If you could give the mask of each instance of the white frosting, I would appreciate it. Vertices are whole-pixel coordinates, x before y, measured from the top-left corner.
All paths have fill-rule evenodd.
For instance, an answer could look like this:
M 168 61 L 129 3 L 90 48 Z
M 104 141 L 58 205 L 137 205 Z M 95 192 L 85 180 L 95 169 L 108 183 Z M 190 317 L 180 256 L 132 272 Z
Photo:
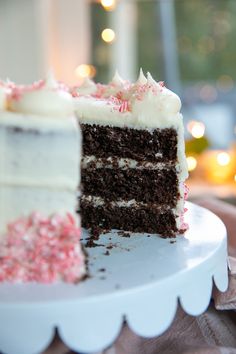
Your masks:
M 125 82 L 121 77 L 116 69 L 115 75 L 113 77 L 111 82 L 109 83 L 114 86 L 119 86 L 121 87 Z
M 125 81 L 122 79 L 118 72 L 119 71 L 116 71 L 114 76 L 109 84 L 105 86 L 105 89 L 103 93 L 103 97 L 107 97 L 114 96 L 119 92 L 124 90 Z
M 22 186 L 8 186 L 0 184 L 0 233 L 4 232 L 7 224 L 23 216 L 26 216 L 35 211 L 41 212 L 44 215 L 53 215 L 55 212 L 64 215 L 68 212 L 75 216 L 75 221 L 77 218 L 75 212 L 77 202 L 75 196 L 75 191 L 68 191 L 61 189 L 53 188 Z
M 0 85 L 0 111 L 3 111 L 7 109 L 7 89 L 4 87 Z
M 89 78 L 85 78 L 81 86 L 80 86 L 76 88 L 76 92 L 81 95 L 89 95 L 93 94 L 97 91 L 97 87 L 95 83 L 90 79 Z
M 145 85 L 147 83 L 147 79 L 144 74 L 142 68 L 140 68 L 140 71 L 138 79 L 135 84 L 136 87 L 140 85 Z
M 57 83 L 50 74 L 45 81 L 44 85 L 41 86 L 43 87 L 33 88 L 30 90 L 24 89 L 16 100 L 13 96 L 10 100 L 9 105 L 12 111 L 29 115 L 37 115 L 42 116 L 59 118 L 63 117 L 67 117 L 74 113 L 73 99 L 69 93 L 59 87 Z
M 75 211 L 77 203 L 77 192 L 80 180 L 81 137 L 79 127 L 73 111 L 73 100 L 70 94 L 62 90 L 50 74 L 42 87 L 36 85 L 29 90 L 16 87 L 16 93 L 20 93 L 19 99 L 14 99 L 15 95 L 11 98 L 10 111 L 0 111 L 0 231 L 1 235 L 5 230 L 9 222 L 36 211 L 42 212 L 46 216 L 56 213 L 64 214 L 68 212 L 75 215 Z

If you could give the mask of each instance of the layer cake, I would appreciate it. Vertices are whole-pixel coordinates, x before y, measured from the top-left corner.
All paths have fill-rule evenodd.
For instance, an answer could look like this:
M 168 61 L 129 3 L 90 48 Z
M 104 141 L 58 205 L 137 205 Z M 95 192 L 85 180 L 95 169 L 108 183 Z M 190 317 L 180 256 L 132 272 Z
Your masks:
M 77 281 L 85 275 L 84 257 L 80 245 L 80 227 L 77 212 L 77 192 L 80 181 L 80 150 L 81 140 L 80 131 L 74 113 L 74 105 L 70 94 L 64 90 L 49 75 L 48 79 L 27 87 L 19 86 L 9 83 L 0 85 L 0 187 L 0 281 L 20 282 L 24 281 L 51 282 L 61 280 L 71 282 Z
M 116 229 L 133 232 L 143 232 L 159 234 L 163 237 L 172 237 L 186 230 L 186 225 L 183 220 L 184 208 L 184 200 L 186 192 L 184 183 L 188 175 L 185 153 L 184 140 L 183 118 L 180 112 L 181 102 L 178 96 L 166 88 L 163 82 L 156 82 L 148 72 L 147 79 L 141 70 L 138 81 L 133 84 L 124 80 L 116 73 L 112 81 L 107 85 L 96 84 L 90 80 L 85 80 L 84 84 L 73 89 L 72 93 L 75 98 L 76 110 L 81 126 L 83 138 L 82 181 L 81 211 L 82 217 L 82 226 L 94 230 L 98 228 L 107 230 Z

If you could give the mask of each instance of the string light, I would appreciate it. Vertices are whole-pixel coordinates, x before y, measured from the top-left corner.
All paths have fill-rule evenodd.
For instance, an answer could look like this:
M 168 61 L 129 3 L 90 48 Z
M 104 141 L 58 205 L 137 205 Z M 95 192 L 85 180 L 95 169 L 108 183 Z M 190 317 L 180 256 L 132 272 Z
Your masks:
M 77 77 L 82 78 L 93 78 L 96 74 L 96 69 L 93 65 L 85 64 L 81 64 L 75 69 L 75 73 Z
M 188 131 L 190 132 L 193 137 L 198 139 L 203 137 L 205 132 L 205 125 L 201 122 L 194 121 L 190 121 L 187 126 Z
M 103 30 L 101 34 L 102 39 L 107 43 L 112 43 L 114 41 L 115 37 L 115 33 L 112 29 L 108 28 L 107 28 Z
M 231 159 L 229 154 L 226 152 L 221 152 L 217 154 L 217 161 L 220 166 L 225 166 L 229 164 Z
M 104 8 L 107 11 L 111 11 L 115 9 L 116 5 L 116 1 L 114 0 L 101 0 L 101 4 Z
M 192 156 L 188 156 L 187 159 L 188 171 L 194 171 L 192 170 L 196 169 L 197 165 L 197 160 L 196 158 Z

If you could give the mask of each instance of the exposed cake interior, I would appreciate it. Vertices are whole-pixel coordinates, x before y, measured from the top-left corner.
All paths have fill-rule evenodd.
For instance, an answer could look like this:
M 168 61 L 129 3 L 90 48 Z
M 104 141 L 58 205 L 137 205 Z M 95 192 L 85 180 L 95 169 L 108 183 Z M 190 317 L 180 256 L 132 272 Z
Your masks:
M 127 231 L 157 233 L 165 237 L 174 235 L 185 230 L 183 222 L 184 204 L 184 182 L 187 177 L 187 171 L 184 144 L 182 115 L 179 113 L 181 105 L 179 98 L 160 83 L 155 82 L 149 73 L 147 80 L 141 71 L 138 82 L 134 84 L 124 81 L 116 74 L 111 83 L 107 85 L 96 85 L 92 82 L 87 81 L 84 86 L 74 91 L 77 108 L 77 113 L 81 124 L 83 139 L 82 182 L 83 187 L 81 201 L 82 225 L 87 228 L 121 229 Z

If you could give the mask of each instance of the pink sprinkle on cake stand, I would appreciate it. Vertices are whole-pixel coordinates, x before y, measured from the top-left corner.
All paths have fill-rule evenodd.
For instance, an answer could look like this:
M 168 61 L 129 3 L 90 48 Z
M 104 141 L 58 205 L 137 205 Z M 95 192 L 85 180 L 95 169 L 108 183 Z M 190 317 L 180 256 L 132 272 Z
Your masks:
M 56 327 L 62 340 L 74 351 L 85 353 L 94 353 L 103 350 L 113 343 L 121 329 L 124 318 L 132 330 L 140 336 L 149 337 L 157 336 L 164 332 L 170 325 L 175 315 L 178 301 L 187 313 L 196 316 L 205 311 L 208 306 L 211 296 L 213 284 L 221 291 L 225 291 L 228 285 L 227 264 L 227 251 L 226 230 L 224 225 L 219 218 L 209 211 L 187 202 L 188 211 L 186 217 L 190 227 L 186 234 L 173 239 L 163 239 L 155 235 L 141 234 L 135 234 L 130 237 L 125 237 L 115 231 L 101 236 L 97 242 L 100 246 L 92 248 L 88 248 L 90 276 L 87 280 L 76 285 L 60 284 L 51 285 L 33 284 L 0 284 L 0 352 L 8 354 L 33 354 L 42 352 L 50 343 Z M 86 231 L 82 237 L 86 240 Z

